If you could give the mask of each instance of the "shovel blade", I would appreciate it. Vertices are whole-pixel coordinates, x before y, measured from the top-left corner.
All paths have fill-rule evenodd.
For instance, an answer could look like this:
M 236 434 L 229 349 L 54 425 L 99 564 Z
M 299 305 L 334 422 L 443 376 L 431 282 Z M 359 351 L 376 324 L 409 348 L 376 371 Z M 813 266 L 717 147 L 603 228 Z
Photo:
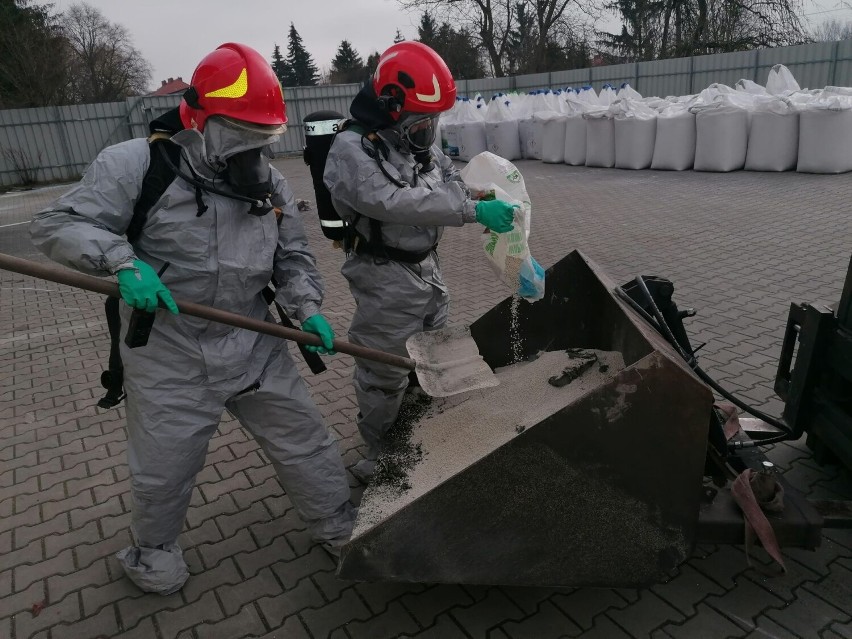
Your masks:
M 497 386 L 499 382 L 491 369 L 482 358 L 468 326 L 462 325 L 455 325 L 440 329 L 416 334 L 407 339 L 406 345 L 409 355 L 416 363 L 416 371 L 421 388 L 431 397 L 445 397 L 469 391 Z

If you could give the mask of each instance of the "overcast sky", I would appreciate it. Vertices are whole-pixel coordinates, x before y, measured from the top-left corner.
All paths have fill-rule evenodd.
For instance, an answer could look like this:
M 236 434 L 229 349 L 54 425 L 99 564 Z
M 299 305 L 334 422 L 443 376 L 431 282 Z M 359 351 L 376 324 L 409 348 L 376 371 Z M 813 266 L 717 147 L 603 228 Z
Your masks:
M 348 39 L 365 59 L 374 49 L 380 51 L 391 45 L 397 29 L 408 39 L 416 38 L 419 14 L 409 14 L 401 10 L 395 0 L 88 0 L 88 4 L 98 7 L 109 21 L 124 25 L 131 34 L 134 45 L 153 66 L 151 89 L 157 88 L 164 79 L 181 76 L 188 82 L 197 63 L 204 55 L 224 42 L 233 41 L 249 44 L 269 59 L 277 42 L 285 56 L 290 22 L 294 23 L 307 48 L 320 68 L 328 68 L 341 40 Z M 809 19 L 819 23 L 825 18 L 852 19 L 852 9 L 814 14 L 842 6 L 842 0 L 804 0 Z M 51 0 L 59 11 L 67 9 L 76 0 Z

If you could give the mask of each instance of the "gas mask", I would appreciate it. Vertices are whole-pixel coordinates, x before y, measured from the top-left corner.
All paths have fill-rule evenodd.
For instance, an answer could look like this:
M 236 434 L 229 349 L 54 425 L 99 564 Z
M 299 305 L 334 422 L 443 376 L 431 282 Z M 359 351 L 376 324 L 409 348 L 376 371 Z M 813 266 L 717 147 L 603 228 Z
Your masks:
M 209 118 L 205 126 L 204 133 L 207 163 L 227 182 L 236 195 L 251 201 L 250 215 L 263 216 L 274 208 L 269 199 L 273 191 L 269 146 L 278 140 L 281 127 L 266 127 L 219 116 Z
M 394 128 L 397 129 L 401 141 L 411 153 L 416 154 L 420 152 L 428 152 L 435 141 L 438 117 L 437 115 L 410 114 L 403 117 Z
M 411 153 L 420 166 L 419 172 L 430 172 L 433 167 L 430 151 L 436 137 L 438 115 L 409 114 L 403 116 L 399 122 L 392 129 L 398 141 L 398 148 L 404 152 Z
M 273 191 L 271 170 L 268 157 L 264 147 L 243 151 L 229 157 L 226 161 L 224 177 L 236 194 L 255 200 L 249 210 L 249 214 L 261 216 L 271 211 L 273 207 L 269 199 Z

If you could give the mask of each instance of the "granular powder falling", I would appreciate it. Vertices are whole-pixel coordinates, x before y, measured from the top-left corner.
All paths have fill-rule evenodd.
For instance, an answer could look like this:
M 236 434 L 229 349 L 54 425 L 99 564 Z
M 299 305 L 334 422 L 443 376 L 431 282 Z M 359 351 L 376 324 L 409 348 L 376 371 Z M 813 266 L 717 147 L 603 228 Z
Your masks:
M 391 456 L 391 467 L 404 471 L 404 477 L 383 482 L 373 481 L 365 492 L 353 535 L 359 535 L 470 465 L 481 459 L 526 430 L 601 385 L 624 368 L 623 356 L 616 352 L 590 350 L 607 369 L 606 374 L 596 365 L 565 386 L 555 387 L 548 383 L 548 379 L 561 372 L 578 358 L 564 351 L 545 352 L 533 361 L 526 361 L 494 371 L 501 383 L 498 387 L 425 402 L 423 412 L 408 425 L 406 451 L 401 462 L 399 456 Z

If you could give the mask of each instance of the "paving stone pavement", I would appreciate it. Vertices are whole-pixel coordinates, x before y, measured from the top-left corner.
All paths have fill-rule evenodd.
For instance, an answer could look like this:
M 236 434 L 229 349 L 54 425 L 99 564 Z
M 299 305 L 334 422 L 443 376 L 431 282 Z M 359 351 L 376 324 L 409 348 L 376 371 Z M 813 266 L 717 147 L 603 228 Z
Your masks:
M 183 591 L 170 596 L 144 595 L 123 578 L 113 553 L 129 542 L 129 500 L 122 408 L 105 412 L 95 408 L 108 341 L 100 297 L 2 271 L 0 285 L 0 638 L 179 638 L 378 639 L 399 637 L 491 639 L 614 638 L 852 638 L 852 531 L 827 531 L 818 551 L 786 550 L 788 574 L 776 578 L 747 567 L 741 547 L 703 546 L 665 582 L 643 590 L 510 588 L 421 584 L 353 583 L 336 580 L 331 559 L 310 541 L 263 454 L 237 423 L 225 415 L 198 479 L 182 539 L 192 576 Z M 519 161 L 535 209 L 530 247 L 545 267 L 579 248 L 619 283 L 640 273 L 661 275 L 675 281 L 677 302 L 700 312 L 687 325 L 695 342 L 708 342 L 700 357 L 710 374 L 758 406 L 777 414 L 782 406 L 770 390 L 790 301 L 837 301 L 852 247 L 852 176 L 745 173 L 722 174 L 639 172 L 575 168 Z M 507 294 L 480 255 L 477 226 L 447 231 L 439 253 L 453 297 L 452 320 L 469 323 Z M 328 359 L 328 372 L 307 380 L 349 466 L 362 457 L 362 445 L 355 428 L 350 359 L 340 355 Z M 788 479 L 812 497 L 852 498 L 851 473 L 834 466 L 818 467 L 802 443 L 777 445 L 768 455 L 783 468 Z M 62 191 L 54 188 L 0 197 L 0 250 L 41 260 L 27 240 L 25 220 Z M 343 255 L 322 238 L 312 210 L 304 215 L 327 285 L 325 312 L 339 334 L 345 334 L 354 304 L 338 271 Z M 314 200 L 307 170 L 298 159 L 276 161 L 300 198 Z M 757 568 L 768 567 L 768 559 L 758 551 Z M 356 501 L 362 492 L 351 479 Z

